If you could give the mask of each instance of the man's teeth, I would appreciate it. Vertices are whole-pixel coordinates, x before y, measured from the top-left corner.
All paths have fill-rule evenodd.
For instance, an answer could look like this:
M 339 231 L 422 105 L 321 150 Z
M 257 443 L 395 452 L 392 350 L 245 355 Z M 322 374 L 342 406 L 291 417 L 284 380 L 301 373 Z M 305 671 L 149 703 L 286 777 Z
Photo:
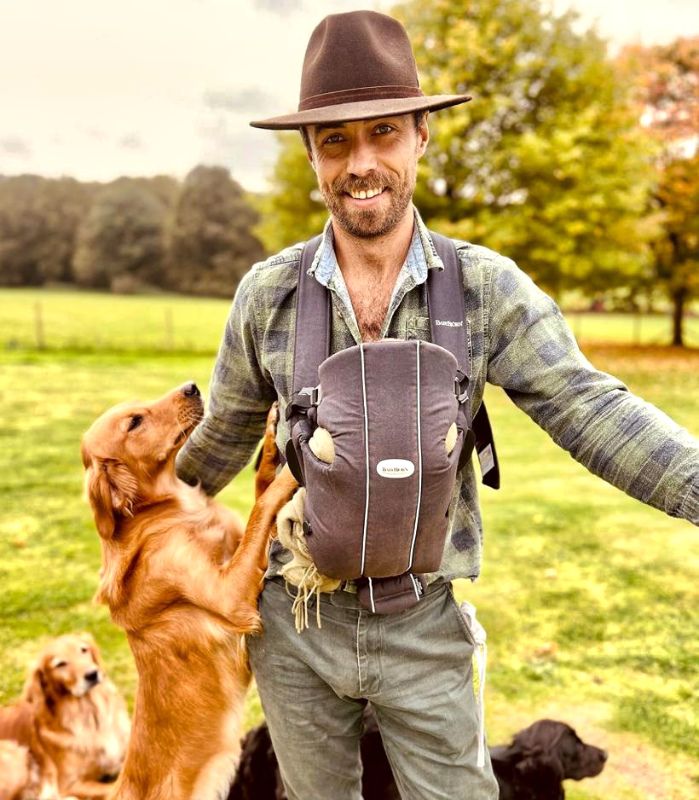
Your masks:
M 375 189 L 367 191 L 350 192 L 351 196 L 355 199 L 366 199 L 371 198 L 381 193 L 384 189 Z

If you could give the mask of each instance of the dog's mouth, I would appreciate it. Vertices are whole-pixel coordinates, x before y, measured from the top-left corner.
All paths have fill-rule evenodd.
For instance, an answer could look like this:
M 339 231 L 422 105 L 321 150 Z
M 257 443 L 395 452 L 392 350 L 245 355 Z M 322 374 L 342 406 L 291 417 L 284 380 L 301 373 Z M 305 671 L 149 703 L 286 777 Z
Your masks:
M 203 406 L 198 408 L 190 410 L 183 419 L 178 419 L 178 423 L 181 428 L 175 439 L 173 444 L 176 447 L 182 444 L 192 433 L 204 416 Z

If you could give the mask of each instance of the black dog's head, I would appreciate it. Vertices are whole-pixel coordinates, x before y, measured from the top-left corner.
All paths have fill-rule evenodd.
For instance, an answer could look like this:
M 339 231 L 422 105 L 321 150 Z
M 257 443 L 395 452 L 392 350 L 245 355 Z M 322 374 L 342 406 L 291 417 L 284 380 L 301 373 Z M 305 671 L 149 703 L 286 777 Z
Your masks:
M 583 742 L 572 727 L 562 722 L 545 719 L 536 722 L 516 735 L 511 746 L 526 758 L 539 755 L 557 765 L 561 774 L 561 779 L 570 779 L 577 780 L 598 775 L 602 770 L 607 758 L 607 753 L 601 749 Z
M 583 742 L 572 728 L 564 723 L 551 720 L 540 720 L 516 734 L 510 745 L 491 748 L 491 759 L 500 790 L 501 800 L 562 800 L 565 796 L 563 785 L 565 779 L 579 780 L 599 774 L 603 768 L 608 755 L 605 751 Z

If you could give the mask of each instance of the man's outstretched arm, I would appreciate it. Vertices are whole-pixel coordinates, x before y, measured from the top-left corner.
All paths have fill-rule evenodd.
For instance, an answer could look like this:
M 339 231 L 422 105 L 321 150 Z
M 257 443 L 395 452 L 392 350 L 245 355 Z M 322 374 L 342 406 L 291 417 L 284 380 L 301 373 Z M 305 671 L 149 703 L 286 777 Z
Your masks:
M 699 526 L 699 441 L 662 412 L 633 394 L 617 379 L 595 369 L 581 353 L 556 304 L 507 258 L 494 260 L 491 282 L 488 381 L 503 387 L 512 400 L 578 461 L 595 474 L 634 497 L 673 516 L 685 518 Z

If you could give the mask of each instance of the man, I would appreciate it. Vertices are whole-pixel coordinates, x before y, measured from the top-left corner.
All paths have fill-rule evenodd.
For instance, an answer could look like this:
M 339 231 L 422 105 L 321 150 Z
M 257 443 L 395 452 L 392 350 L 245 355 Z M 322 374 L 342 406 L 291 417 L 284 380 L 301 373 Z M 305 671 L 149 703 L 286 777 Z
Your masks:
M 430 576 L 426 595 L 410 610 L 382 617 L 361 609 L 351 584 L 322 597 L 322 627 L 296 632 L 290 611 L 293 598 L 277 575 L 289 555 L 273 544 L 267 583 L 260 602 L 265 634 L 250 640 L 250 657 L 287 792 L 291 800 L 357 800 L 361 797 L 358 741 L 364 700 L 372 701 L 402 797 L 418 800 L 488 800 L 498 795 L 489 762 L 478 766 L 479 715 L 471 681 L 472 636 L 453 599 L 450 582 L 455 577 L 476 579 L 480 569 L 481 533 L 474 469 L 470 464 L 460 473 L 452 502 L 453 517 L 440 569 Z M 304 62 L 299 112 L 254 123 L 256 127 L 301 129 L 330 217 L 311 267 L 312 276 L 332 293 L 331 352 L 381 337 L 429 339 L 429 314 L 423 289 L 429 271 L 444 268 L 412 203 L 417 163 L 430 139 L 425 113 L 469 100 L 465 95 L 424 96 L 420 90 L 412 51 L 404 28 L 388 16 L 364 11 L 326 17 L 312 34 Z M 511 397 L 563 447 L 592 471 L 645 502 L 699 524 L 699 447 L 696 441 L 659 412 L 631 395 L 619 381 L 594 369 L 580 353 L 556 306 L 508 259 L 481 247 L 457 242 L 464 287 L 466 343 L 471 357 L 471 400 L 473 412 L 480 404 L 486 379 L 507 389 Z M 255 266 L 240 284 L 215 367 L 208 414 L 179 456 L 178 471 L 186 481 L 200 480 L 207 493 L 217 493 L 247 462 L 262 432 L 268 405 L 279 398 L 282 420 L 292 390 L 293 340 L 300 247 L 295 246 Z M 278 436 L 282 448 L 289 433 L 282 421 Z

